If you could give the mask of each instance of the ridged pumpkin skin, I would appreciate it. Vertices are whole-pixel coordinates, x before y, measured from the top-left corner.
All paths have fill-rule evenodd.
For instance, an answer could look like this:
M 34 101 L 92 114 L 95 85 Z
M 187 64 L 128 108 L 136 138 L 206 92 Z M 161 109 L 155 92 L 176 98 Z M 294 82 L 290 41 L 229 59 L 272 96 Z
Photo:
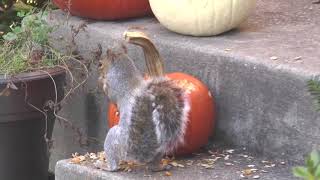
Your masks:
M 68 8 L 69 4 L 69 0 L 54 0 L 54 3 L 61 9 L 65 11 L 69 11 L 72 15 L 99 20 L 114 20 L 131 18 L 144 16 L 152 13 L 148 0 L 70 0 L 70 9 Z
M 175 154 L 180 155 L 190 154 L 197 151 L 203 146 L 207 144 L 209 138 L 213 133 L 214 126 L 215 122 L 215 116 L 216 116 L 214 100 L 210 92 L 206 86 L 202 82 L 195 78 L 187 74 L 181 73 L 171 73 L 166 75 L 171 79 L 176 80 L 179 86 L 187 91 L 191 105 L 191 110 L 189 114 L 189 120 L 186 132 L 185 139 L 185 144 L 179 148 Z M 115 105 L 110 103 L 108 113 L 108 121 L 109 129 L 115 125 L 119 123 L 119 114 Z
M 254 8 L 257 0 L 173 0 L 150 0 L 150 4 L 153 12 L 162 25 L 163 25 L 170 30 L 179 33 L 187 35 L 200 36 L 208 36 L 217 35 L 230 30 L 236 27 L 246 20 Z

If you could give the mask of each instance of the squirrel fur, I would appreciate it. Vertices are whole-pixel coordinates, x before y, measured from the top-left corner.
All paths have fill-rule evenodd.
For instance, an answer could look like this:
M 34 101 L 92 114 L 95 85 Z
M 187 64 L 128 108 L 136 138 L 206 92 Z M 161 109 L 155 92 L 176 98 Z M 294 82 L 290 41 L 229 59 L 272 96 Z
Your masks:
M 120 119 L 119 124 L 111 128 L 106 137 L 104 147 L 106 158 L 106 165 L 104 169 L 110 171 L 118 171 L 120 161 L 133 161 L 139 163 L 144 163 L 154 171 L 164 170 L 160 165 L 161 160 L 164 155 L 175 150 L 183 142 L 186 129 L 190 105 L 186 93 L 171 80 L 165 77 L 156 77 L 145 80 L 136 67 L 134 63 L 127 55 L 125 47 L 123 47 L 123 51 L 115 53 L 108 49 L 106 58 L 100 62 L 99 69 L 100 72 L 99 81 L 102 86 L 103 90 L 108 97 L 110 101 L 116 103 L 120 114 Z

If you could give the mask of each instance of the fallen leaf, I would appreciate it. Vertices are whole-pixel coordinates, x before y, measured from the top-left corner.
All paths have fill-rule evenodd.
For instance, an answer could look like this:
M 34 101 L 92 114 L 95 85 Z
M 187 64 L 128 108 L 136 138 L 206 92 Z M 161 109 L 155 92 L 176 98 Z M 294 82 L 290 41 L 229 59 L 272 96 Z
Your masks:
M 76 157 L 71 159 L 71 163 L 78 164 L 81 162 L 79 157 Z
M 263 167 L 270 168 L 275 167 L 275 164 L 270 164 L 272 165 L 266 165 Z
M 301 60 L 302 58 L 302 56 L 297 56 L 299 57 L 295 57 L 294 60 L 297 61 Z
M 105 161 L 106 160 L 105 157 L 105 152 L 99 152 L 98 155 L 98 159 L 101 161 Z
M 166 166 L 170 164 L 171 162 L 171 160 L 169 159 L 162 159 L 161 163 L 162 163 L 163 166 Z
M 170 162 L 170 166 L 171 165 L 175 167 L 179 167 L 184 168 L 185 166 L 176 162 L 177 161 L 174 161 Z
M 207 164 L 201 163 L 200 165 L 205 168 L 208 169 L 213 169 L 214 167 L 214 165 L 212 164 Z
M 166 171 L 165 174 L 165 176 L 172 176 L 172 173 L 168 171 Z
M 278 60 L 278 57 L 274 56 L 270 57 L 271 60 Z
M 229 166 L 233 166 L 235 164 L 229 163 L 225 163 L 225 165 Z
M 192 160 L 188 160 L 186 164 L 189 166 L 193 165 L 194 162 Z
M 241 157 L 248 158 L 249 156 L 248 155 L 240 154 L 238 155 Z
M 230 154 L 231 154 L 236 150 L 232 149 L 230 149 L 225 151 Z
M 90 159 L 97 160 L 98 158 L 96 154 L 94 153 L 90 153 L 89 156 Z
M 226 155 L 224 158 L 224 160 L 229 160 L 230 156 L 231 155 Z
M 72 153 L 72 157 L 74 158 L 79 156 L 79 153 L 75 152 L 76 153 Z
M 86 160 L 86 157 L 84 156 L 79 156 L 80 162 L 82 162 Z
M 243 175 L 247 176 L 252 175 L 253 171 L 250 169 L 244 169 L 242 172 Z
M 178 163 L 174 161 L 170 163 L 172 166 L 177 167 L 178 165 Z

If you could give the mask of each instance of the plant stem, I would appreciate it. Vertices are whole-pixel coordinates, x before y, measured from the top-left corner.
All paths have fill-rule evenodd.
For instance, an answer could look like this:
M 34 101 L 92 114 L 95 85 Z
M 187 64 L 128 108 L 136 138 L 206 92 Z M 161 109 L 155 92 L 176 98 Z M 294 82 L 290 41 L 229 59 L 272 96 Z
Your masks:
M 127 42 L 133 44 L 137 45 L 143 48 L 147 70 L 149 76 L 154 77 L 164 76 L 164 67 L 163 60 L 154 44 L 146 34 L 142 32 L 136 31 L 134 32 L 125 32 L 124 37 Z

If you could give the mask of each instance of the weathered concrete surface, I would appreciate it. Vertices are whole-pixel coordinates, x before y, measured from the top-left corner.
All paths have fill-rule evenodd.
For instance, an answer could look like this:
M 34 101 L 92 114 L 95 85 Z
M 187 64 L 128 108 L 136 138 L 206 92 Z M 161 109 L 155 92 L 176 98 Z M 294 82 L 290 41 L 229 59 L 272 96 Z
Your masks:
M 211 92 L 215 95 L 218 111 L 217 124 L 215 136 L 218 141 L 246 147 L 255 152 L 268 156 L 277 157 L 283 153 L 289 160 L 302 160 L 303 156 L 313 148 L 320 148 L 320 114 L 316 112 L 311 97 L 307 91 L 306 81 L 316 75 L 320 75 L 320 4 L 313 4 L 311 0 L 259 0 L 257 9 L 250 19 L 237 30 L 215 37 L 202 38 L 183 36 L 170 32 L 163 27 L 153 18 L 140 19 L 118 22 L 99 22 L 89 21 L 86 33 L 80 33 L 76 39 L 80 52 L 89 57 L 92 50 L 96 49 L 98 43 L 102 44 L 103 50 L 111 47 L 121 39 L 124 31 L 131 27 L 142 27 L 152 38 L 165 60 L 167 72 L 182 71 L 196 76 L 208 85 Z M 94 98 L 97 103 L 92 110 L 95 116 L 91 117 L 86 113 L 91 103 L 87 104 L 88 89 L 97 87 L 94 72 L 88 86 L 67 105 L 63 109 L 62 115 L 66 115 L 74 122 L 85 128 L 89 132 L 94 132 L 93 136 L 97 137 L 102 141 L 107 128 L 105 124 L 105 114 L 106 102 L 103 96 L 95 94 Z M 72 144 L 69 129 L 63 130 L 56 125 L 54 135 L 56 147 L 53 151 L 51 167 L 53 168 L 56 161 L 68 155 L 72 152 L 81 150 L 78 145 Z M 72 17 L 54 36 L 57 43 L 61 38 L 68 39 L 70 34 L 70 25 L 76 26 L 83 23 L 83 19 Z M 140 48 L 129 46 L 129 54 L 137 63 L 139 67 L 143 69 L 143 55 Z M 60 11 L 56 11 L 50 16 L 53 24 L 62 23 L 67 17 Z M 96 145 L 88 148 L 96 149 Z M 274 56 L 278 58 L 269 59 Z
M 292 165 L 288 164 L 282 164 L 280 160 L 269 163 L 262 163 L 267 159 L 259 158 L 249 158 L 248 154 L 240 150 L 238 150 L 231 154 L 224 154 L 229 156 L 212 156 L 207 153 L 192 157 L 175 160 L 177 163 L 186 166 L 182 168 L 174 167 L 170 170 L 173 176 L 165 176 L 165 172 L 153 173 L 145 171 L 144 167 L 136 168 L 131 172 L 122 172 L 110 173 L 94 168 L 91 162 L 87 162 L 80 164 L 71 164 L 69 160 L 63 160 L 58 162 L 56 167 L 55 176 L 56 180 L 116 180 L 120 179 L 140 180 L 152 179 L 187 180 L 214 180 L 212 179 L 227 180 L 251 179 L 255 176 L 259 176 L 259 179 L 268 180 L 292 180 L 296 179 L 292 175 Z M 217 157 L 223 157 L 214 163 L 213 168 L 207 169 L 201 166 L 207 164 L 207 159 L 214 159 Z M 241 177 L 242 171 L 246 169 L 254 169 L 258 170 L 245 178 Z M 273 163 L 276 167 L 270 167 Z

